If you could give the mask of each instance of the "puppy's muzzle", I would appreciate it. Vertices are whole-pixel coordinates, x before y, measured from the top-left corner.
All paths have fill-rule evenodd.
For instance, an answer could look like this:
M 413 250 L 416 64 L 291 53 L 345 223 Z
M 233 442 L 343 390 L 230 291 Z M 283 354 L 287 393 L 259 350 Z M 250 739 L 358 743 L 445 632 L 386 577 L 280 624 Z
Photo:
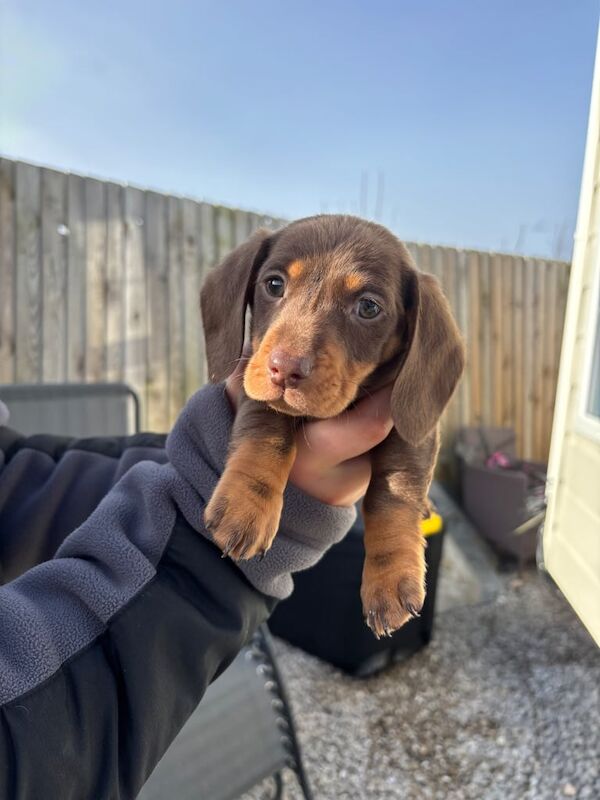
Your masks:
M 289 388 L 295 388 L 305 379 L 310 375 L 313 365 L 312 359 L 306 356 L 295 356 L 280 348 L 276 348 L 270 353 L 268 361 L 268 372 L 270 380 L 273 385 L 284 389 Z

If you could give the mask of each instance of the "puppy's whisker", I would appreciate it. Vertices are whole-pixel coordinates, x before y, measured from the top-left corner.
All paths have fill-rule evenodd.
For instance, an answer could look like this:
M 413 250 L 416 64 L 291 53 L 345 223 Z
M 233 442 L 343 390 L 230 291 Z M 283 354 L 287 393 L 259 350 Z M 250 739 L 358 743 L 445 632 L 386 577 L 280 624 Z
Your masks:
M 227 361 L 227 366 L 237 366 L 240 362 L 249 360 L 248 356 L 243 355 L 239 357 L 228 362 Z

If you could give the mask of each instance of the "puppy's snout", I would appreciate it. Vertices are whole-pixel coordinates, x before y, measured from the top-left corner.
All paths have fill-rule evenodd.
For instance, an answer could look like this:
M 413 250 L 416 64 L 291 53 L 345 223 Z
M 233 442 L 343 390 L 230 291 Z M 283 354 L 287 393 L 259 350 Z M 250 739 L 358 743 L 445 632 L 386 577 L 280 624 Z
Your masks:
M 281 349 L 275 349 L 270 353 L 268 364 L 268 370 L 271 382 L 276 386 L 293 388 L 297 386 L 299 382 L 308 377 L 312 369 L 312 360 L 307 357 L 302 357 L 294 356 Z

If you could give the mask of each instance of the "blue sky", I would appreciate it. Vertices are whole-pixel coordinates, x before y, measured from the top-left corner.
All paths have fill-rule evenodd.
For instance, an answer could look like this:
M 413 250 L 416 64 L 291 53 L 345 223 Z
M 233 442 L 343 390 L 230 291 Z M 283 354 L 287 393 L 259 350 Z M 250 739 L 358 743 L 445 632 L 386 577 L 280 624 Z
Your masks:
M 405 239 L 569 257 L 576 216 L 599 10 L 598 0 L 282 0 L 108 1 L 93 4 L 72 0 L 0 0 L 0 151 L 5 155 L 293 218 L 324 210 L 376 214 Z M 383 176 L 383 199 L 376 203 L 378 175 Z

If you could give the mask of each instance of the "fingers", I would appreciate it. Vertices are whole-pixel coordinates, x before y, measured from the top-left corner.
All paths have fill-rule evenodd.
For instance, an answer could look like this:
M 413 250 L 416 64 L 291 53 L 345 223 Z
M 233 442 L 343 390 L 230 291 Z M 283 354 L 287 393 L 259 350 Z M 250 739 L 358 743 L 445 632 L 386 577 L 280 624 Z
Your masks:
M 319 420 L 306 424 L 302 434 L 298 438 L 299 456 L 302 451 L 311 451 L 313 458 L 320 458 L 322 463 L 337 464 L 365 453 L 384 440 L 393 428 L 390 405 L 392 386 L 390 385 L 376 392 L 371 396 L 360 401 L 354 408 L 331 419 Z

